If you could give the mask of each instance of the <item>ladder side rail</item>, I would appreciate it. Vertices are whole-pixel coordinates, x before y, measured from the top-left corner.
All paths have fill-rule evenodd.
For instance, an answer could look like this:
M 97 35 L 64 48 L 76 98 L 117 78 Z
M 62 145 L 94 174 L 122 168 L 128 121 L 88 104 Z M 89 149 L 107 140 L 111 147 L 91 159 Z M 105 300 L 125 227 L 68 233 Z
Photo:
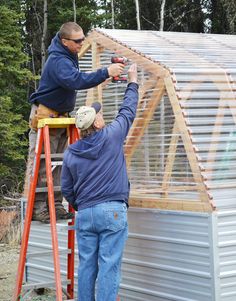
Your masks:
M 32 174 L 30 178 L 30 186 L 27 204 L 24 226 L 22 237 L 22 242 L 19 259 L 18 266 L 16 283 L 13 300 L 16 301 L 20 300 L 20 296 L 22 287 L 24 273 L 28 243 L 33 210 L 35 198 L 35 193 L 37 185 L 39 171 L 40 161 L 40 157 L 42 152 L 43 138 L 43 134 L 42 129 L 38 129 L 37 141 L 35 149 L 35 156 Z
M 60 266 L 60 262 L 58 248 L 58 238 L 56 226 L 56 219 L 55 204 L 54 199 L 53 180 L 51 166 L 50 147 L 49 126 L 45 125 L 43 128 L 45 160 L 46 170 L 47 183 L 48 191 L 48 200 L 50 219 L 51 234 L 52 240 L 53 249 L 54 267 L 55 273 L 56 291 L 57 301 L 62 301 L 62 286 L 61 281 Z
M 71 281 L 67 284 L 67 292 L 70 297 L 70 299 L 73 299 L 74 297 L 74 265 L 75 247 L 75 232 L 74 228 L 72 229 L 68 229 L 68 249 L 72 250 L 71 251 L 71 252 L 67 254 L 67 279 Z M 74 217 L 71 222 L 67 223 L 70 225 L 68 226 L 74 226 Z
M 71 251 L 71 253 L 67 255 L 67 279 L 71 281 L 70 282 L 67 286 L 67 292 L 71 299 L 75 298 L 74 297 L 74 266 L 75 246 L 75 232 L 74 227 L 72 228 L 74 229 L 69 229 L 68 232 L 68 247 Z M 74 125 L 70 125 L 69 128 L 69 144 L 71 144 L 75 142 L 75 141 L 79 139 L 79 134 L 77 129 Z M 73 226 L 75 225 L 74 218 L 73 218 L 71 222 L 69 222 L 69 226 Z M 71 205 L 69 205 L 69 212 L 75 212 Z

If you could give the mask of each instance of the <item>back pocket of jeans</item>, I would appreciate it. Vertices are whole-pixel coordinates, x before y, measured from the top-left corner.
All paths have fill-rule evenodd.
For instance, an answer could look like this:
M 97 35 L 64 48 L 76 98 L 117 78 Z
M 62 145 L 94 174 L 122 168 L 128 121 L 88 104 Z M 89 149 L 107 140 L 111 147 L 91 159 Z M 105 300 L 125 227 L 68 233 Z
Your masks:
M 125 228 L 127 224 L 127 212 L 125 209 L 117 208 L 108 208 L 110 209 L 105 209 L 105 216 L 106 228 L 110 230 L 115 232 L 121 230 Z

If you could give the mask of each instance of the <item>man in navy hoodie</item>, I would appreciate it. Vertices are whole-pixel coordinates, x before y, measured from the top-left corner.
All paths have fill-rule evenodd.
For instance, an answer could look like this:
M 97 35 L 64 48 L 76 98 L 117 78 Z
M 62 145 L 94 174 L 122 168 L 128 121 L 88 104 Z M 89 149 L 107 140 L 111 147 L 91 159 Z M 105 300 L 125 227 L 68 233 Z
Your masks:
M 119 287 L 121 262 L 124 246 L 128 235 L 127 216 L 127 210 L 130 186 L 128 180 L 123 147 L 124 142 L 135 117 L 138 100 L 137 67 L 134 63 L 128 71 L 129 81 L 125 94 L 123 103 L 114 121 L 106 126 L 101 112 L 99 103 L 94 103 L 91 107 L 83 106 L 76 112 L 76 125 L 80 130 L 82 139 L 69 146 L 64 154 L 61 179 L 61 187 L 62 193 L 66 199 L 78 212 L 76 216 L 76 230 L 78 245 L 79 257 L 78 280 L 78 301 L 95 301 L 95 283 L 97 279 L 97 301 L 115 301 Z
M 125 67 L 121 64 L 112 64 L 107 68 L 102 68 L 94 72 L 88 73 L 79 71 L 78 54 L 83 44 L 85 37 L 82 29 L 77 23 L 71 22 L 67 22 L 61 26 L 60 30 L 53 39 L 48 49 L 48 58 L 44 67 L 37 91 L 31 95 L 30 100 L 32 107 L 30 117 L 30 124 L 31 130 L 29 134 L 29 158 L 27 170 L 28 175 L 32 171 L 37 133 L 37 121 L 42 118 L 51 117 L 62 117 L 68 116 L 68 113 L 74 110 L 77 90 L 92 88 L 100 84 L 110 77 L 120 75 Z M 37 193 L 36 195 L 33 216 L 33 220 L 38 220 L 45 223 L 50 223 L 46 193 Z M 50 129 L 50 135 L 51 153 L 63 153 L 67 144 L 66 129 Z M 62 196 L 60 191 L 55 191 L 55 206 L 57 219 L 67 219 L 72 217 L 71 213 L 67 213 L 62 204 Z M 46 181 L 45 164 L 41 161 L 38 183 L 38 187 L 46 187 Z M 54 182 L 54 186 L 60 186 L 60 167 L 57 167 L 53 173 Z

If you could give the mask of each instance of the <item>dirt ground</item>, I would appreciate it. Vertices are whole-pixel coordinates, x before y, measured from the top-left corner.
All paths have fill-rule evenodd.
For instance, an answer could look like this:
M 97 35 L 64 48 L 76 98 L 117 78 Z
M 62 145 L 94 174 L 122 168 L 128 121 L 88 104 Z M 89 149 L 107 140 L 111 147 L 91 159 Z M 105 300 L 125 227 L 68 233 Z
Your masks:
M 0 301 L 11 301 L 13 293 L 15 282 L 16 273 L 19 254 L 19 250 L 16 246 L 12 247 L 6 244 L 0 244 Z
M 13 246 L 6 244 L 0 244 L 0 301 L 12 301 L 15 284 L 17 268 L 19 255 L 19 247 Z M 47 289 L 46 288 L 44 294 L 39 296 L 36 292 L 32 291 L 29 292 L 21 298 L 21 301 L 55 301 L 56 299 L 55 295 L 55 291 Z

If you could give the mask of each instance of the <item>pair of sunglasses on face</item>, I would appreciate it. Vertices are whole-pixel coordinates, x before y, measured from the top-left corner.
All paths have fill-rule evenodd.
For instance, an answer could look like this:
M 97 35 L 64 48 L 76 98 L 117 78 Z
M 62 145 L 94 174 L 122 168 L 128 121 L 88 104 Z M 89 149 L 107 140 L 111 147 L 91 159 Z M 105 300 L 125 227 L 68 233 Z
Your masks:
M 64 38 L 63 39 L 72 41 L 76 43 L 77 44 L 81 44 L 85 39 L 85 37 L 84 37 L 80 39 L 76 39 Z

